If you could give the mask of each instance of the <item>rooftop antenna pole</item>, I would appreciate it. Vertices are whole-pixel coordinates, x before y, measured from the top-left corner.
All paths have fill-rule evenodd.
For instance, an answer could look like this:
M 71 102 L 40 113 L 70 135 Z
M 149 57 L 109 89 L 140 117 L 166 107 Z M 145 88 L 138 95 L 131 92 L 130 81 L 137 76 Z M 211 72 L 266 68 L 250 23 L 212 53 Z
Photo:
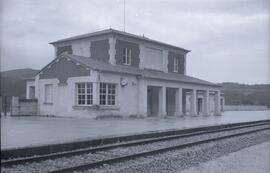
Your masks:
M 126 28 L 125 24 L 126 26 L 126 22 L 125 9 L 125 0 L 124 1 L 124 33 L 125 31 L 125 26 Z

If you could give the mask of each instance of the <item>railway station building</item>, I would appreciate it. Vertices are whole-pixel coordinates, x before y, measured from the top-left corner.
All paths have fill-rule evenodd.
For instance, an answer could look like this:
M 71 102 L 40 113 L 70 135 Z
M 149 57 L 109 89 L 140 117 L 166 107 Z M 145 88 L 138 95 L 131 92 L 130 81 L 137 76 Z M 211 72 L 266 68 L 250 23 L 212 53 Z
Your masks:
M 187 55 L 190 51 L 186 49 L 157 41 L 145 37 L 111 29 L 91 33 L 77 36 L 56 41 L 51 43 L 55 49 L 55 58 L 36 75 L 34 80 L 27 82 L 27 98 L 36 98 L 38 101 L 38 114 L 43 115 L 49 115 L 73 117 L 87 117 L 94 118 L 100 116 L 109 116 L 114 115 L 126 117 L 133 116 L 145 117 L 150 116 L 181 116 L 220 115 L 224 102 L 224 97 L 221 93 L 221 87 L 213 83 L 186 75 L 186 67 Z

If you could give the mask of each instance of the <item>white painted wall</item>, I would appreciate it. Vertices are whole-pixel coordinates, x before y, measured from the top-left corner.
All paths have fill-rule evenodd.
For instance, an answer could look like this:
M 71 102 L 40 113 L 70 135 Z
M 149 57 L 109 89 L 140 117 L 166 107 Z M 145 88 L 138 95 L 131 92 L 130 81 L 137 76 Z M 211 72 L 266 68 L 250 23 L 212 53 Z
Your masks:
M 74 109 L 74 106 L 76 106 L 76 97 L 75 93 L 76 91 L 75 89 L 76 83 L 81 82 L 95 82 L 97 78 L 98 73 L 95 71 L 91 71 L 91 76 L 75 77 L 68 78 L 67 83 L 67 85 L 64 85 L 60 84 L 59 86 L 59 80 L 55 78 L 53 79 L 38 79 L 38 77 L 36 77 L 36 89 L 38 92 L 37 96 L 38 98 L 38 113 L 41 115 L 51 115 L 60 116 L 73 117 L 71 116 L 80 117 L 90 117 L 94 118 L 95 116 L 95 112 L 88 111 L 88 109 Z M 45 84 L 52 84 L 53 86 L 53 104 L 46 104 L 45 101 Z
M 88 77 L 72 77 L 67 80 L 67 85 L 58 85 L 59 82 L 58 79 L 41 79 L 38 81 L 39 89 L 39 114 L 44 115 L 51 115 L 69 117 L 85 117 L 94 118 L 98 115 L 117 115 L 128 116 L 137 114 L 137 79 L 135 76 L 114 74 L 115 73 L 101 73 L 98 78 L 99 73 L 95 71 L 90 72 L 92 75 Z M 98 82 L 97 85 L 99 82 L 112 83 L 117 84 L 117 106 L 100 106 L 99 110 L 92 109 L 94 108 L 90 106 L 80 106 L 76 105 L 76 82 Z M 45 97 L 44 99 L 45 93 L 44 89 L 45 84 L 53 84 L 53 104 L 48 104 L 44 103 Z M 120 82 L 121 78 L 125 78 L 128 82 L 128 85 L 124 87 L 121 87 Z
M 220 89 L 218 88 L 201 85 L 197 85 L 184 83 L 179 83 L 168 81 L 163 81 L 156 79 L 146 79 L 132 75 L 122 74 L 117 73 L 101 72 L 91 70 L 90 76 L 78 77 L 70 77 L 67 81 L 67 85 L 59 85 L 58 79 L 40 79 L 37 75 L 35 81 L 36 91 L 36 95 L 38 99 L 38 110 L 39 114 L 44 115 L 52 115 L 70 117 L 85 117 L 94 118 L 97 116 L 116 115 L 127 116 L 136 115 L 143 116 L 147 116 L 147 86 L 156 86 L 162 88 L 166 87 L 175 88 L 202 90 L 218 91 Z M 97 110 L 92 107 L 94 106 L 80 106 L 76 105 L 76 82 L 93 82 L 93 87 L 98 86 L 100 82 L 111 83 L 115 83 L 117 90 L 117 106 L 100 106 L 100 109 Z M 44 97 L 45 95 L 45 84 L 53 84 L 53 104 L 48 104 L 44 103 L 45 99 Z M 122 87 L 120 83 L 121 79 L 127 80 L 128 85 Z M 93 98 L 99 98 L 99 95 L 95 95 L 98 88 L 96 87 L 93 90 Z M 189 104 L 187 101 L 187 105 Z
M 137 94 L 138 81 L 136 77 L 135 76 L 127 75 L 122 75 L 110 73 L 102 73 L 100 76 L 100 82 L 116 83 L 117 84 L 117 88 L 118 94 L 117 92 L 118 97 L 117 104 L 118 111 L 112 111 L 112 114 L 116 114 L 124 116 L 136 115 L 137 113 L 137 98 L 138 92 Z M 126 86 L 122 87 L 120 83 L 121 78 L 122 78 L 128 81 L 128 84 Z M 110 113 L 110 110 L 106 111 L 108 112 L 104 112 L 101 114 L 106 114 Z

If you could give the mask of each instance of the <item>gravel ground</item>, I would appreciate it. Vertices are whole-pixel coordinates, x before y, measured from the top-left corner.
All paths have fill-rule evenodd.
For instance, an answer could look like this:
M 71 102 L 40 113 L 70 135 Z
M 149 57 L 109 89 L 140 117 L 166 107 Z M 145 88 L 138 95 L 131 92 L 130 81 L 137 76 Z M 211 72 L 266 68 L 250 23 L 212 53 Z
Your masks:
M 252 130 L 261 128 L 263 127 L 252 127 L 250 128 L 235 130 L 232 132 L 222 132 L 197 136 L 193 137 L 177 139 L 168 141 L 160 142 L 156 142 L 156 143 L 137 146 L 134 146 L 122 148 L 117 148 L 105 151 L 98 152 L 93 154 L 89 153 L 90 154 L 84 154 L 76 156 L 51 160 L 48 160 L 40 162 L 14 166 L 10 168 L 3 168 L 2 167 L 1 172 L 44 172 L 50 171 L 61 168 L 73 166 L 82 164 L 86 163 L 90 163 L 96 161 L 100 161 L 105 159 L 112 158 L 119 156 L 122 156 L 139 152 L 147 151 L 160 148 L 177 145 L 189 142 L 196 140 L 200 140 L 209 138 L 210 137 L 214 137 L 236 133 L 242 132 L 248 130 L 246 129 Z M 269 125 L 265 125 L 264 127 L 269 127 Z
M 223 173 L 227 172 L 234 173 L 244 172 L 245 173 L 269 173 L 270 171 L 270 141 L 260 144 L 243 149 L 239 151 L 231 153 L 211 161 L 206 162 L 182 171 L 177 172 L 179 173 L 217 173 L 215 172 Z
M 199 164 L 225 155 L 229 153 L 235 152 L 247 147 L 262 143 L 266 141 L 270 141 L 270 130 L 265 130 L 263 131 L 239 137 L 236 137 L 219 141 L 192 147 L 181 150 L 177 150 L 164 153 L 153 156 L 149 156 L 144 158 L 140 158 L 112 165 L 105 165 L 98 169 L 89 170 L 83 172 L 88 173 L 128 173 L 138 172 L 143 173 L 173 173 L 195 166 L 199 165 Z

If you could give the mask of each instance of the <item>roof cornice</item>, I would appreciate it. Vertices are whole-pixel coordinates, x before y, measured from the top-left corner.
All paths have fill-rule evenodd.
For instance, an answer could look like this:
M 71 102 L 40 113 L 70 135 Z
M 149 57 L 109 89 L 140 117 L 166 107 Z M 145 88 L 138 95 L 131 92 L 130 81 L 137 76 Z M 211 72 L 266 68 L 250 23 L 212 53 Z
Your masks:
M 66 38 L 67 39 L 62 39 L 52 42 L 48 43 L 54 45 L 56 45 L 54 44 L 65 42 L 77 40 L 94 37 L 102 35 L 111 34 L 119 35 L 130 38 L 137 39 L 142 41 L 149 42 L 165 46 L 170 47 L 176 49 L 178 49 L 185 52 L 186 53 L 190 52 L 192 50 L 189 50 L 176 46 L 162 42 L 147 38 L 147 37 L 137 35 L 121 31 L 120 31 L 113 29 L 106 29 L 108 30 L 103 30 L 91 33 L 80 35 L 72 37 Z

